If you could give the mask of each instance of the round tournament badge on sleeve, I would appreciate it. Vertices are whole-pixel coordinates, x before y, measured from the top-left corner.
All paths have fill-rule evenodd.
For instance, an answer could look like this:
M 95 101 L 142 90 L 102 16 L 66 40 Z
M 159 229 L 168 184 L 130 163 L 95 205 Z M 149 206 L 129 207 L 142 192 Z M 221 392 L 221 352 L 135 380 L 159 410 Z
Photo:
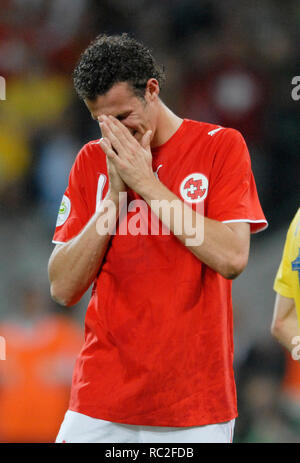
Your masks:
M 185 179 L 181 182 L 180 189 L 180 193 L 182 197 L 186 202 L 193 203 L 197 203 L 203 201 L 207 197 L 208 191 L 208 181 L 207 177 L 203 174 L 199 173 L 193 173 L 184 178 Z
M 56 225 L 57 227 L 63 225 L 67 219 L 70 213 L 71 209 L 71 203 L 69 198 L 65 195 L 63 195 L 58 214 Z

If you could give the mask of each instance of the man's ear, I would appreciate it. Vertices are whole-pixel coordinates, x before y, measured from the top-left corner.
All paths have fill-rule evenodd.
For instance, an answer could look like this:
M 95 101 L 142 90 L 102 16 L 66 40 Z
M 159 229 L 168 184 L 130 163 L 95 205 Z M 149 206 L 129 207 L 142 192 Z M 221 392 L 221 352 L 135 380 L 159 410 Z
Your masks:
M 153 78 L 152 78 L 147 81 L 145 93 L 145 98 L 148 102 L 152 102 L 156 100 L 160 92 L 160 89 L 159 84 L 157 80 Z

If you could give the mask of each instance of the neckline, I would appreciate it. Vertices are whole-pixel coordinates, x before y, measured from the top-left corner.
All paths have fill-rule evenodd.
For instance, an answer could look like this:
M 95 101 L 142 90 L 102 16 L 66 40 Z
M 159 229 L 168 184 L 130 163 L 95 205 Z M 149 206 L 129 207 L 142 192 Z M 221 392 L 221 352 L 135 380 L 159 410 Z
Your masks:
M 178 128 L 174 133 L 167 141 L 160 145 L 151 149 L 152 154 L 156 154 L 159 151 L 163 149 L 170 144 L 174 142 L 181 134 L 181 133 L 185 126 L 187 121 L 188 120 L 184 118 L 182 122 Z

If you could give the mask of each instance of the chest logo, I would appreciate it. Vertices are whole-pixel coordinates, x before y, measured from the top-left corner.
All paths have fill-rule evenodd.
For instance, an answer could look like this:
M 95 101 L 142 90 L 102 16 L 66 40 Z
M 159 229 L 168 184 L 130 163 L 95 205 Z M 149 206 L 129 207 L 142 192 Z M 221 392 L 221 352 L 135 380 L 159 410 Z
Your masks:
M 182 197 L 186 202 L 193 203 L 197 203 L 203 201 L 206 197 L 208 193 L 208 180 L 206 176 L 200 173 L 193 173 L 184 178 L 185 179 L 181 182 L 180 189 L 180 193 Z

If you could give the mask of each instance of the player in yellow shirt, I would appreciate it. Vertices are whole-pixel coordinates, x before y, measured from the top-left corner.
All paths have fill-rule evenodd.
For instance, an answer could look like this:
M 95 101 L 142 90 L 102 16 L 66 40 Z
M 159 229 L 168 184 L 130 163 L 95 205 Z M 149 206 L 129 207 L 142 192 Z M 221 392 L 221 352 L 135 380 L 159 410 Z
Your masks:
M 295 345 L 300 344 L 300 208 L 299 208 L 290 225 L 287 235 L 282 258 L 274 283 L 274 289 L 277 293 L 275 303 L 271 331 L 272 335 L 291 352 L 295 352 Z

